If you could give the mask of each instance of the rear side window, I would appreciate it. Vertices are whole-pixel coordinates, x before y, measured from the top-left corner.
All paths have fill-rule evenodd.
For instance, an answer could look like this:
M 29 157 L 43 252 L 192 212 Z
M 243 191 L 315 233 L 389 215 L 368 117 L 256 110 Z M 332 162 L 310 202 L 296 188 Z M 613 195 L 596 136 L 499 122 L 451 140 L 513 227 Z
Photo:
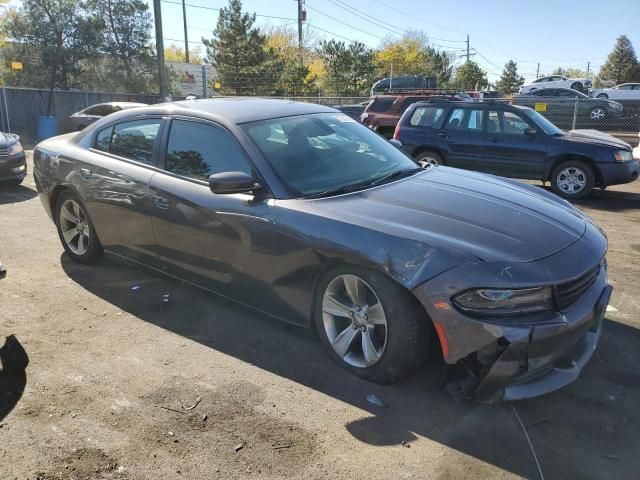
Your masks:
M 453 109 L 447 121 L 445 128 L 457 130 L 463 129 L 470 130 L 476 130 L 481 131 L 483 128 L 483 117 L 484 113 L 483 110 L 477 110 L 456 108 L 458 109 Z
M 113 131 L 113 127 L 111 126 L 98 132 L 96 139 L 96 143 L 95 148 L 104 151 L 108 151 L 110 143 L 112 131 Z
M 375 98 L 372 103 L 368 106 L 367 111 L 370 112 L 379 113 L 386 112 L 389 108 L 395 101 L 398 97 L 384 97 L 382 98 Z
M 98 105 L 88 109 L 84 111 L 84 114 L 88 115 L 101 116 L 105 116 L 120 109 L 112 105 Z
M 113 132 L 111 136 L 111 140 L 107 151 L 115 155 L 150 165 L 154 165 L 153 156 L 153 152 L 155 141 L 159 130 L 161 119 L 144 119 L 116 124 L 113 128 Z M 104 133 L 100 131 L 96 144 L 97 149 L 101 149 L 98 143 L 101 139 L 104 141 L 105 137 L 100 136 Z
M 183 176 L 199 180 L 207 181 L 210 175 L 225 172 L 242 172 L 251 174 L 252 170 L 237 141 L 225 129 L 192 121 L 174 120 L 171 124 L 168 143 L 165 170 Z M 277 137 L 282 133 L 272 129 L 269 134 Z
M 435 126 L 444 113 L 444 108 L 431 106 L 427 107 L 417 107 L 410 117 L 409 124 L 414 127 L 420 127 L 429 128 Z

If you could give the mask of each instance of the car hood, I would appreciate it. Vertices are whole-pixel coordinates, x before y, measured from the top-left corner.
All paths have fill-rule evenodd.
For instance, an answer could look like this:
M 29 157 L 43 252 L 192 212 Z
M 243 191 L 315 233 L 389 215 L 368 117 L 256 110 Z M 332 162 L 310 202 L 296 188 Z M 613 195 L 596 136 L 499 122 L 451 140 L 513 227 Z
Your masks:
M 493 261 L 527 262 L 546 257 L 566 248 L 581 238 L 586 228 L 586 217 L 562 199 L 537 187 L 498 177 L 446 167 L 434 167 L 408 178 L 366 190 L 330 198 L 314 200 L 310 210 L 314 213 L 402 238 L 422 242 L 447 254 L 461 257 L 463 251 L 467 259 L 470 253 L 477 259 Z
M 555 137 L 565 140 L 575 142 L 605 146 L 620 149 L 628 150 L 631 148 L 629 144 L 606 133 L 595 130 L 572 130 L 567 132 L 566 132 L 560 137 Z
M 13 143 L 17 140 L 19 140 L 19 138 L 17 135 L 9 133 L 0 132 L 0 146 L 5 147 Z

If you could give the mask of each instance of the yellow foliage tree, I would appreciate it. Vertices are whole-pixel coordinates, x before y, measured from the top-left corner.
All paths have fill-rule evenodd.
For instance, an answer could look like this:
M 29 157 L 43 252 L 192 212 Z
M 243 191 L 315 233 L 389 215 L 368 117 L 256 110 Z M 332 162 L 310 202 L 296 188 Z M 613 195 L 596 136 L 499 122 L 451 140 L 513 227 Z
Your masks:
M 176 44 L 172 44 L 164 48 L 165 60 L 168 61 L 181 62 L 185 62 L 185 52 L 183 47 L 177 46 Z M 203 59 L 200 53 L 200 48 L 194 49 L 189 49 L 190 63 L 197 64 L 202 63 Z

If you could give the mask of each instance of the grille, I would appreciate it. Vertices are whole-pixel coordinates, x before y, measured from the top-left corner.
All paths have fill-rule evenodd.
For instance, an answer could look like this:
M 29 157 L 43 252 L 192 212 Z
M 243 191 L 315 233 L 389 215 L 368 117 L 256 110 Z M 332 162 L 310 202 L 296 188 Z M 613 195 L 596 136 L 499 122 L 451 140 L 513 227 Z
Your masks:
M 591 286 L 596 280 L 600 269 L 600 265 L 598 265 L 581 276 L 574 280 L 554 286 L 554 292 L 555 300 L 557 305 L 560 310 L 566 310 L 576 303 L 580 298 Z
M 0 157 L 7 157 L 8 155 L 8 149 L 6 148 L 0 148 Z

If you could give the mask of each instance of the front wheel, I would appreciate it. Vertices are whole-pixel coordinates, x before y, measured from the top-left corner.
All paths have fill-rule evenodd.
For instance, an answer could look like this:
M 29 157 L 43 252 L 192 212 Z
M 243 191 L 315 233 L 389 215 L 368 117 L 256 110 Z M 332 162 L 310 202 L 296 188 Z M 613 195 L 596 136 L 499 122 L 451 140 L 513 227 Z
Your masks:
M 580 92 L 582 92 L 584 89 L 582 83 L 578 82 L 574 82 L 571 86 L 571 88 Z
M 596 107 L 590 110 L 590 118 L 595 121 L 599 121 L 603 120 L 606 116 L 606 111 L 604 107 Z
M 342 267 L 332 271 L 321 280 L 317 291 L 315 316 L 316 328 L 330 356 L 345 369 L 362 378 L 379 383 L 391 383 L 407 376 L 415 370 L 425 358 L 429 347 L 430 331 L 424 311 L 407 290 L 382 274 L 355 267 Z
M 103 251 L 94 228 L 85 207 L 76 195 L 69 191 L 65 191 L 60 194 L 56 204 L 55 214 L 56 224 L 59 236 L 65 250 L 74 261 L 85 264 L 91 264 L 95 263 L 102 257 Z
M 597 95 L 597 98 L 602 99 L 608 99 L 608 95 L 604 93 L 602 93 Z
M 557 166 L 553 171 L 551 181 L 554 192 L 559 195 L 567 199 L 579 199 L 588 196 L 591 192 L 595 183 L 595 176 L 592 167 L 584 162 L 576 160 L 565 162 Z

